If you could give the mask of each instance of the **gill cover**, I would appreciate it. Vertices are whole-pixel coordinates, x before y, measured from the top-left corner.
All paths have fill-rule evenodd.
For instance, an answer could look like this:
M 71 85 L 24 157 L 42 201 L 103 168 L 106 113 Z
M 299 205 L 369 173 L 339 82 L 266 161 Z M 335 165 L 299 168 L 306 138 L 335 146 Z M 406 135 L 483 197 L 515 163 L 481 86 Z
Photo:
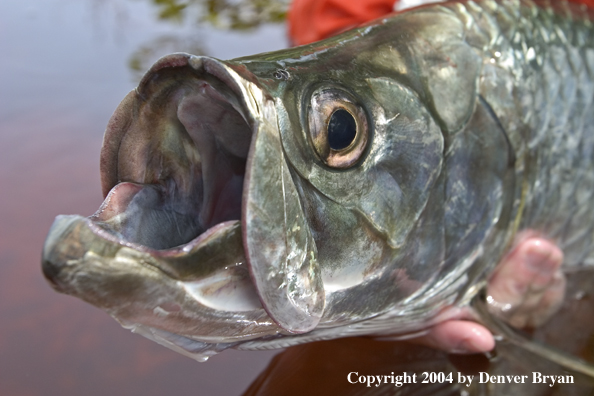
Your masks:
M 305 217 L 300 201 L 281 143 L 276 114 L 273 101 L 268 101 L 260 108 L 262 113 L 253 138 L 247 165 L 242 214 L 245 250 L 250 265 L 252 276 L 264 307 L 271 317 L 283 328 L 294 333 L 302 333 L 314 329 L 321 319 L 324 308 L 325 298 L 320 268 L 317 261 L 317 249 Z
M 317 260 L 317 250 L 304 213 L 281 143 L 275 104 L 268 94 L 255 84 L 251 75 L 241 76 L 226 65 L 225 70 L 236 83 L 241 99 L 246 108 L 253 133 L 247 162 L 242 203 L 242 221 L 244 248 L 251 274 L 264 309 L 283 329 L 293 333 L 303 333 L 313 330 L 319 322 L 324 311 L 325 297 L 321 273 Z

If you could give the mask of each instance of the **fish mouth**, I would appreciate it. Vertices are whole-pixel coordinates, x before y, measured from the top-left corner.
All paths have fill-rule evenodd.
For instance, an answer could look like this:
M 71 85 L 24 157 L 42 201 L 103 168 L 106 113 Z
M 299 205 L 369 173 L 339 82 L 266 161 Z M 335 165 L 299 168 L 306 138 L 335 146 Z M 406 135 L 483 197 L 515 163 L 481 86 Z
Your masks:
M 226 66 L 213 59 L 176 54 L 162 59 L 151 68 L 136 90 L 123 101 L 107 128 L 101 155 L 102 189 L 107 198 L 91 219 L 97 225 L 120 240 L 154 250 L 170 249 L 190 243 L 211 228 L 225 222 L 241 220 L 242 193 L 248 154 L 255 121 L 241 100 L 240 88 Z
M 244 249 L 241 223 L 244 179 L 253 131 L 258 128 L 255 116 L 246 103 L 245 81 L 226 65 L 215 59 L 174 53 L 159 60 L 147 73 L 136 90 L 127 95 L 114 113 L 106 130 L 100 160 L 102 188 L 105 198 L 99 209 L 90 217 L 58 216 L 51 228 L 43 250 L 42 268 L 45 276 L 57 291 L 76 296 L 105 310 L 128 327 L 137 324 L 187 336 L 207 342 L 228 342 L 276 334 L 283 330 L 265 313 L 251 278 Z
M 215 59 L 175 53 L 159 60 L 147 73 L 137 88 L 122 101 L 108 124 L 100 157 L 101 179 L 105 200 L 95 214 L 87 218 L 79 216 L 57 216 L 44 245 L 42 264 L 44 274 L 56 290 L 78 297 L 105 310 L 126 327 L 140 326 L 210 343 L 231 343 L 259 337 L 311 331 L 320 320 L 324 306 L 324 296 L 316 249 L 283 153 L 273 99 L 255 83 L 256 78 L 244 69 L 241 76 L 229 65 Z

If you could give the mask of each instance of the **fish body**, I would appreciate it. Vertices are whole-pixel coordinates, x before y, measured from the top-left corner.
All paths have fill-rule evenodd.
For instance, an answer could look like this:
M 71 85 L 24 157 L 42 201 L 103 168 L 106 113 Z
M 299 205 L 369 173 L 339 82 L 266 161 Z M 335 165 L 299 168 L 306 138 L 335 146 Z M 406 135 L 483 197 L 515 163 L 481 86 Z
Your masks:
M 330 39 L 305 46 L 227 61 L 176 53 L 158 61 L 119 106 L 108 125 L 101 156 L 102 187 L 107 199 L 92 217 L 61 216 L 56 219 L 44 246 L 43 271 L 54 287 L 104 309 L 125 326 L 188 356 L 203 359 L 228 347 L 243 349 L 277 348 L 308 341 L 354 335 L 414 333 L 434 324 L 445 307 L 467 305 L 481 288 L 519 230 L 532 229 L 554 240 L 564 249 L 566 272 L 593 267 L 594 119 L 594 43 L 591 11 L 564 2 L 498 1 L 464 1 L 422 7 L 373 22 Z

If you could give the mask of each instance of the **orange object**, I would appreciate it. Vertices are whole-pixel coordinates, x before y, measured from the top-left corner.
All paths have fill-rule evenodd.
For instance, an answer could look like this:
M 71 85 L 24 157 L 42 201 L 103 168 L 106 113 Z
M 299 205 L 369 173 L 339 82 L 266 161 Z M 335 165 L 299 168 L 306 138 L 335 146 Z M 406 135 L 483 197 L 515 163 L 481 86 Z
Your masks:
M 588 6 L 589 7 L 594 8 L 594 0 L 569 0 L 567 1 L 581 4 L 584 4 Z
M 383 16 L 393 12 L 394 5 L 399 0 L 293 0 L 288 16 L 289 36 L 294 45 L 303 45 L 326 38 L 366 22 Z M 567 0 L 570 2 L 582 4 L 594 8 L 594 0 Z
M 294 45 L 306 44 L 326 38 L 343 31 L 392 12 L 395 0 L 294 0 L 292 4 L 288 15 L 289 35 Z

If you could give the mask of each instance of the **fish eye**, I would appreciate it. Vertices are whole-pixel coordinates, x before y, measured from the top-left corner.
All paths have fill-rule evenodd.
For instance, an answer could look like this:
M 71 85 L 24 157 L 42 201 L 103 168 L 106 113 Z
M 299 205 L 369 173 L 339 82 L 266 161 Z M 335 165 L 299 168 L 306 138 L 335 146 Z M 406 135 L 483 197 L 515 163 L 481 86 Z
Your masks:
M 311 142 L 317 155 L 326 165 L 336 168 L 348 168 L 356 164 L 362 156 L 368 141 L 368 125 L 366 115 L 363 109 L 348 92 L 338 88 L 324 88 L 316 91 L 312 94 L 308 117 Z

